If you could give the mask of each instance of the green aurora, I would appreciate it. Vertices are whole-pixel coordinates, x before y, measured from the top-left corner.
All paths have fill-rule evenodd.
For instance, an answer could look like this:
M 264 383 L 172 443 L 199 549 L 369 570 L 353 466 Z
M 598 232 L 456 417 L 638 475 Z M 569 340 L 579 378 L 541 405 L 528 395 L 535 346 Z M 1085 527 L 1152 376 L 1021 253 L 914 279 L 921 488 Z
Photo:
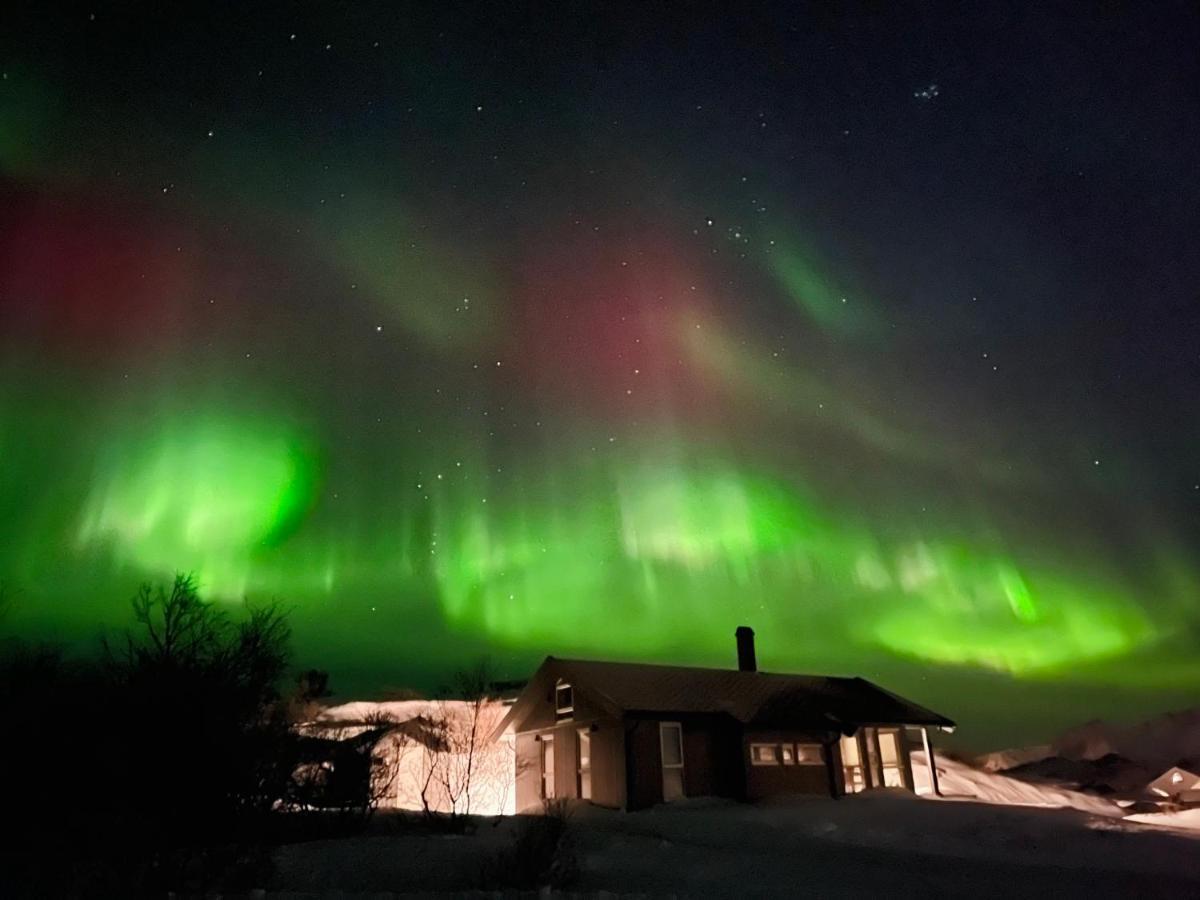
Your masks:
M 93 647 L 97 635 L 124 623 L 137 584 L 191 571 L 208 597 L 228 606 L 276 599 L 292 610 L 298 665 L 327 667 L 341 693 L 434 687 L 454 666 L 489 654 L 503 675 L 522 678 L 545 653 L 730 665 L 736 625 L 754 626 L 765 667 L 872 676 L 963 721 L 968 741 L 1090 717 L 1186 703 L 1200 684 L 1200 559 L 1195 552 L 1195 398 L 1166 377 L 1136 389 L 1131 361 L 1171 352 L 1132 346 L 1099 298 L 1109 288 L 1064 240 L 1040 229 L 1044 211 L 1013 213 L 1007 180 L 957 199 L 940 169 L 894 188 L 892 147 L 924 146 L 906 116 L 886 119 L 903 139 L 858 156 L 838 148 L 860 133 L 828 110 L 829 136 L 803 131 L 808 151 L 774 143 L 774 120 L 755 111 L 745 153 L 713 149 L 714 125 L 661 126 L 679 111 L 723 118 L 704 101 L 660 105 L 641 86 L 599 89 L 583 109 L 548 88 L 535 106 L 522 86 L 485 98 L 461 68 L 407 57 L 331 71 L 311 34 L 304 64 L 292 59 L 306 39 L 285 40 L 222 81 L 243 112 L 222 120 L 216 94 L 189 108 L 128 89 L 152 80 L 111 58 L 112 83 L 14 57 L 0 88 L 0 627 L 8 634 Z M 1114 294 L 1175 290 L 1117 272 Z M 1101 357 L 1127 377 L 1107 393 L 1096 388 Z M 165 56 L 152 71 L 182 79 Z M 971 176 L 990 185 L 991 158 Z

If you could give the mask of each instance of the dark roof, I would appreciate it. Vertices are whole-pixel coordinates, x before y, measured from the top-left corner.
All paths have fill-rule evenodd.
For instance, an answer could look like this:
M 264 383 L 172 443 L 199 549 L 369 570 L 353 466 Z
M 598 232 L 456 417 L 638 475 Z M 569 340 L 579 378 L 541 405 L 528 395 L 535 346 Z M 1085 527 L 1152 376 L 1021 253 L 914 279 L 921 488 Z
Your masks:
M 890 692 L 862 678 L 747 672 L 736 670 L 556 658 L 551 655 L 543 662 L 524 696 L 538 696 L 548 678 L 562 679 L 618 714 L 633 712 L 660 714 L 724 713 L 745 724 L 767 727 L 817 727 L 848 731 L 865 724 L 899 724 L 953 727 L 954 721 Z M 523 715 L 524 704 L 519 700 L 501 726 Z

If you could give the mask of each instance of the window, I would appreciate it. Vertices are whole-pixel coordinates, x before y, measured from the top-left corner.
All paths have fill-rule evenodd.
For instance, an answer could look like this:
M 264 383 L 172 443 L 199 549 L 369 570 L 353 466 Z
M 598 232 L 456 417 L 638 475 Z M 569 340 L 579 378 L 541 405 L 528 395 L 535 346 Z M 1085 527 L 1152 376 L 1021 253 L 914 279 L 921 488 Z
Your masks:
M 573 718 L 573 692 L 571 685 L 560 682 L 556 685 L 555 692 L 555 698 L 556 720 L 563 720 Z
M 577 773 L 577 796 L 581 799 L 591 799 L 590 732 L 588 728 L 580 728 L 577 733 L 576 753 Z
M 541 772 L 542 778 L 541 793 L 542 799 L 551 799 L 555 797 L 555 771 L 554 748 L 554 736 L 550 734 L 543 734 L 540 742 Z
M 756 766 L 793 765 L 824 765 L 824 759 L 820 744 L 806 743 L 793 744 L 789 742 L 777 744 L 765 743 L 751 743 L 750 748 L 751 764 Z
M 843 736 L 840 741 L 845 787 L 845 793 L 855 793 L 863 791 L 866 787 L 865 774 L 858 736 Z
M 898 732 L 893 730 L 881 730 L 878 734 L 881 761 L 883 773 L 883 785 L 891 787 L 904 787 L 903 761 L 900 748 Z
M 684 797 L 682 729 L 680 723 L 663 721 L 660 725 L 660 740 L 663 776 L 663 797 L 666 802 Z
M 780 756 L 779 745 L 762 743 L 754 743 L 750 745 L 751 761 L 752 765 L 760 766 L 769 765 L 778 765 L 780 762 Z
M 821 744 L 808 744 L 802 743 L 796 745 L 796 762 L 801 765 L 825 765 Z

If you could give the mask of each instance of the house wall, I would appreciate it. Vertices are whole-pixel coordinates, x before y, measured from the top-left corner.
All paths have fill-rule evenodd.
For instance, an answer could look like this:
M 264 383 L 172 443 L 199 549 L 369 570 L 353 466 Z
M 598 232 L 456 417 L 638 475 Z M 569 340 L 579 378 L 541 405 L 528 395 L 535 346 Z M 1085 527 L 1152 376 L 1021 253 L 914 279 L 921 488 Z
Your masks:
M 837 785 L 835 770 L 829 764 L 838 758 L 836 754 L 830 754 L 828 747 L 823 748 L 822 754 L 825 761 L 823 765 L 796 764 L 756 765 L 751 764 L 750 745 L 756 743 L 776 744 L 783 742 L 793 743 L 821 744 L 827 735 L 795 731 L 762 730 L 745 732 L 742 742 L 742 760 L 746 776 L 746 799 L 752 801 L 782 794 L 805 794 L 831 796 L 834 790 L 831 786 L 831 777 Z
M 724 715 L 704 716 L 644 716 L 627 718 L 625 728 L 627 808 L 631 810 L 644 808 L 663 802 L 663 785 L 660 725 L 662 721 L 678 722 L 682 726 L 684 763 L 684 792 L 687 797 L 716 796 L 739 799 L 744 795 L 743 774 L 739 757 L 740 729 L 736 722 Z
M 541 805 L 540 790 L 541 777 L 540 764 L 540 745 L 533 734 L 518 734 L 515 739 L 515 810 L 519 813 Z
M 626 801 L 625 774 L 625 731 L 622 721 L 608 719 L 597 722 L 597 729 L 591 733 L 592 801 L 598 805 L 616 808 L 624 808 Z
M 684 720 L 685 788 L 687 796 L 716 796 L 741 800 L 745 794 L 744 770 L 740 762 L 741 726 L 727 716 L 710 717 Z
M 556 719 L 555 700 L 555 682 L 551 679 L 537 699 L 537 702 L 519 724 L 520 731 L 534 731 L 553 728 L 560 724 Z M 586 688 L 572 685 L 574 696 L 573 700 L 574 710 L 572 720 L 580 724 L 589 723 L 598 719 L 608 717 L 609 713 L 589 696 Z
M 627 810 L 643 809 L 663 801 L 661 759 L 661 751 L 658 720 L 644 719 L 631 719 L 626 721 L 625 734 L 626 760 L 626 786 Z
M 518 734 L 516 745 L 516 810 L 521 811 L 541 806 L 542 802 L 541 740 L 547 735 L 554 736 L 555 796 L 561 798 L 577 798 L 579 793 L 577 757 L 578 732 L 580 728 L 590 728 L 591 801 L 598 805 L 619 808 L 625 804 L 625 757 L 624 730 L 620 721 L 608 717 L 585 722 L 572 719 L 556 723 L 535 732 Z

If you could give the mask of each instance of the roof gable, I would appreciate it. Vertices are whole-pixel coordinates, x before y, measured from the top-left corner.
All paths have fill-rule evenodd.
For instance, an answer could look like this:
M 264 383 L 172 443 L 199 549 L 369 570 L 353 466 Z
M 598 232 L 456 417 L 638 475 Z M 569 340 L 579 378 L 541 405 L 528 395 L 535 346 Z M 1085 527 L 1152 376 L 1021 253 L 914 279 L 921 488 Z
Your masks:
M 1183 791 L 1200 789 L 1200 776 L 1178 766 L 1172 766 L 1148 784 L 1149 788 L 1165 795 L 1170 795 Z

